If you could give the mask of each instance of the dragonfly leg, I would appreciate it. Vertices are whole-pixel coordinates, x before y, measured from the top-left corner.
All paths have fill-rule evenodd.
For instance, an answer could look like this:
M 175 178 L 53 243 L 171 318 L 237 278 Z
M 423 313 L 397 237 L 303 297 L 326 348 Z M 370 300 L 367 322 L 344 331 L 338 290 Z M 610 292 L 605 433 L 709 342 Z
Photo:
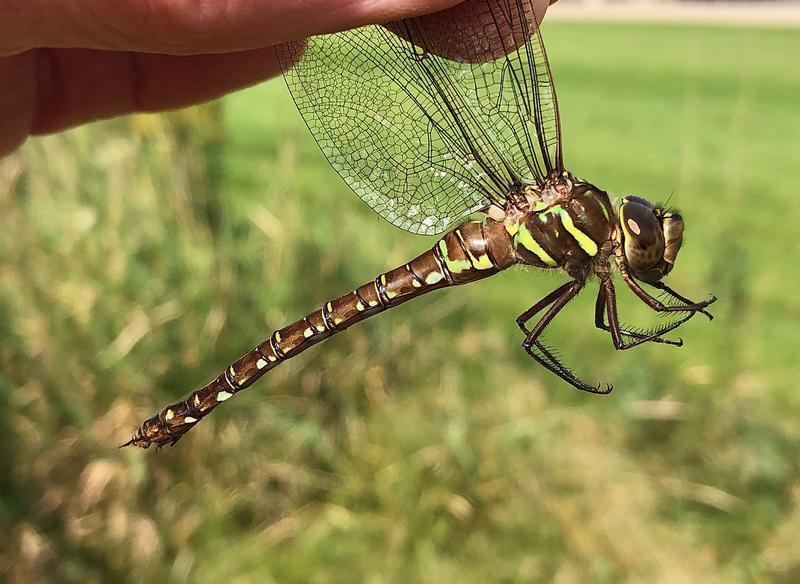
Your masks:
M 516 321 L 521 330 L 527 335 L 531 332 L 526 327 L 527 322 L 531 320 L 534 316 L 564 294 L 568 290 L 577 283 L 574 281 L 565 284 L 555 290 L 543 298 L 519 316 Z
M 537 303 L 518 318 L 517 322 L 526 333 L 526 337 L 522 344 L 527 354 L 541 365 L 581 391 L 599 394 L 606 394 L 611 392 L 613 388 L 610 384 L 604 389 L 600 386 L 591 386 L 580 379 L 567 367 L 546 347 L 540 342 L 539 338 L 547 326 L 560 311 L 576 296 L 584 284 L 578 281 L 573 281 L 561 287 Z M 545 313 L 530 331 L 526 330 L 525 323 L 550 304 Z
M 657 282 L 649 285 L 666 293 L 676 299 L 688 305 L 694 305 L 699 304 L 679 294 L 662 282 Z M 703 309 L 696 311 L 705 315 L 709 320 L 713 320 L 713 315 Z
M 653 286 L 668 293 L 677 299 L 687 303 L 686 304 L 667 306 L 646 291 L 642 287 L 633 277 L 626 268 L 620 265 L 620 273 L 623 279 L 628 286 L 641 300 L 655 311 L 664 313 L 667 312 L 689 312 L 693 313 L 700 312 L 710 316 L 704 309 L 715 302 L 718 299 L 712 294 L 709 299 L 705 301 L 697 303 L 693 303 L 675 293 L 664 284 L 659 285 L 651 284 Z
M 608 332 L 613 332 L 611 327 L 605 322 L 607 297 L 606 289 L 602 284 L 599 286 L 595 308 L 595 326 L 599 329 Z M 648 336 L 642 332 L 627 328 L 619 325 L 619 335 L 636 339 L 641 339 Z M 682 343 L 668 339 L 654 338 L 650 340 L 653 342 L 669 344 L 680 346 Z
M 594 308 L 594 324 L 599 329 L 611 333 L 611 337 L 614 342 L 614 347 L 620 350 L 630 349 L 644 343 L 659 343 L 676 347 L 683 347 L 683 339 L 674 340 L 661 338 L 668 332 L 676 329 L 695 314 L 691 313 L 688 318 L 682 319 L 677 322 L 649 331 L 638 331 L 621 326 L 617 314 L 617 299 L 613 284 L 609 279 L 609 287 L 603 281 L 597 293 L 597 301 Z M 614 324 L 606 324 L 606 312 L 614 317 L 609 316 L 609 323 L 615 322 L 617 327 L 617 336 L 615 336 Z M 618 337 L 626 337 L 635 341 L 626 343 Z
M 608 279 L 601 282 L 598 292 L 595 308 L 595 325 L 598 329 L 610 332 L 616 349 L 625 350 L 646 342 L 652 342 L 680 346 L 684 345 L 681 339 L 676 340 L 664 339 L 662 335 L 677 328 L 694 315 L 690 312 L 689 316 L 674 323 L 649 331 L 636 331 L 621 326 L 618 319 L 615 290 L 612 281 Z M 607 311 L 609 315 L 609 324 L 606 324 L 605 317 Z M 624 342 L 624 337 L 634 340 L 631 342 Z

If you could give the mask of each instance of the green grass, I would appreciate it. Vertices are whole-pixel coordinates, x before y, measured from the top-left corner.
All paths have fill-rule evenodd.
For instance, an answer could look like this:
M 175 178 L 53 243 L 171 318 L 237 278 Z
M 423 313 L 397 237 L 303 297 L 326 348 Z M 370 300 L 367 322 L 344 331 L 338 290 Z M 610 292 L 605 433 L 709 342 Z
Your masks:
M 427 248 L 433 240 L 400 232 L 368 210 L 324 162 L 279 80 L 232 96 L 221 104 L 167 117 L 135 117 L 34 141 L 0 164 L 0 417 L 5 436 L 0 455 L 0 578 L 21 582 L 242 582 L 797 581 L 800 574 L 800 394 L 796 390 L 799 299 L 797 161 L 800 150 L 800 70 L 792 64 L 800 49 L 797 32 L 661 26 L 549 24 L 545 32 L 561 102 L 568 167 L 616 194 L 637 193 L 657 200 L 671 196 L 687 219 L 687 240 L 669 284 L 693 298 L 713 291 L 719 296 L 713 324 L 695 318 L 682 331 L 684 349 L 654 346 L 616 354 L 607 336 L 592 328 L 593 295 L 587 292 L 554 323 L 550 338 L 584 377 L 613 381 L 618 390 L 604 399 L 577 393 L 525 358 L 513 318 L 563 279 L 522 270 L 420 299 L 348 331 L 282 366 L 206 420 L 176 447 L 160 453 L 115 449 L 145 417 L 204 382 L 276 328 Z M 622 307 L 627 321 L 656 322 L 639 303 L 626 297 Z

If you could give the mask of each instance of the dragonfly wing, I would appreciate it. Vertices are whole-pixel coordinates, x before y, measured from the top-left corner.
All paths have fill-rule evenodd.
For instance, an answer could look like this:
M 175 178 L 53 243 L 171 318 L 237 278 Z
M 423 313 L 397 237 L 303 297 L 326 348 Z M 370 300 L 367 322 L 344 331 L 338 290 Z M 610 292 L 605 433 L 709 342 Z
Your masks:
M 491 1 L 465 3 L 482 6 L 468 18 L 413 19 L 321 36 L 278 47 L 278 57 L 284 67 L 286 81 L 301 114 L 330 163 L 362 200 L 392 224 L 416 234 L 436 234 L 450 229 L 455 222 L 492 202 L 503 204 L 509 193 L 522 184 L 541 184 L 549 173 L 562 169 L 559 121 L 555 94 L 544 49 L 533 16 L 533 0 Z

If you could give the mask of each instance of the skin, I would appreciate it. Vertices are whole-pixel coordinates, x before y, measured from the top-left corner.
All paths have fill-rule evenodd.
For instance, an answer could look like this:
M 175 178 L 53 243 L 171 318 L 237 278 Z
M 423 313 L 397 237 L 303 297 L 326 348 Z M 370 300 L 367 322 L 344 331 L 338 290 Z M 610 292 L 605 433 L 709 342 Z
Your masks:
M 0 0 L 0 107 L 0 157 L 13 151 L 31 135 L 52 133 L 90 121 L 135 112 L 151 112 L 173 109 L 207 101 L 280 73 L 272 47 L 279 43 L 370 24 L 443 11 L 458 4 L 459 16 L 479 7 L 480 0 L 219 0 L 72 0 L 63 3 L 49 0 Z M 538 14 L 544 14 L 548 0 L 536 0 Z

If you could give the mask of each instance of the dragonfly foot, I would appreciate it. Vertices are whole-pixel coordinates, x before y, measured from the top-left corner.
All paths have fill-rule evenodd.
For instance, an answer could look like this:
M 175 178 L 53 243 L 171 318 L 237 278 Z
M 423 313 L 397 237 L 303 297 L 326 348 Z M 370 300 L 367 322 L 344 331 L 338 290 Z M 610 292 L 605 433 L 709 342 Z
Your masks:
M 710 294 L 710 298 L 705 302 L 701 303 L 704 307 L 697 311 L 704 315 L 711 321 L 715 318 L 711 313 L 707 312 L 704 308 L 716 302 L 717 298 L 714 294 Z
M 603 383 L 598 383 L 598 385 L 594 387 L 582 388 L 577 388 L 590 393 L 601 395 L 606 395 L 611 393 L 614 389 L 612 384 L 606 383 L 605 384 L 605 388 L 601 387 L 604 385 Z

